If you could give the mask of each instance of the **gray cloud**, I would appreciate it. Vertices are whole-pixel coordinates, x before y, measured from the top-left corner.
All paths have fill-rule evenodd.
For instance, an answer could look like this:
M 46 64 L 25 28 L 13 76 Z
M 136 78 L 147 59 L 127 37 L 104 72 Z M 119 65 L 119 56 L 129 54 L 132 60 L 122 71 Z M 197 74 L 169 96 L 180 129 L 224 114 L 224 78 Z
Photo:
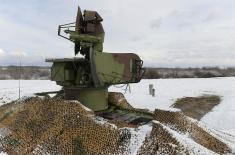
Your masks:
M 160 27 L 162 23 L 162 19 L 161 18 L 157 18 L 159 19 L 152 20 L 150 24 L 150 28 L 152 29 L 156 29 L 160 28 Z
M 235 58 L 235 43 L 234 45 L 235 32 L 234 9 L 235 5 L 235 1 L 227 0 L 199 0 L 195 1 L 181 0 L 168 0 L 164 1 L 156 0 L 148 0 L 148 4 L 144 1 L 128 0 L 101 0 L 99 1 L 88 0 L 84 1 L 79 1 L 82 9 L 96 10 L 103 16 L 104 20 L 103 24 L 106 31 L 106 35 L 104 47 L 105 51 L 110 52 L 134 52 L 140 55 L 144 61 L 146 66 L 202 66 L 206 65 L 217 66 L 234 66 Z M 0 7 L 0 64 L 11 64 L 16 62 L 18 58 L 16 55 L 20 53 L 24 64 L 45 64 L 44 59 L 48 57 L 68 57 L 73 56 L 73 44 L 57 36 L 57 25 L 72 22 L 75 20 L 78 1 L 51 0 L 47 1 L 32 0 L 10 1 L 2 0 Z
M 136 42 L 143 40 L 145 37 L 144 35 L 137 35 L 139 36 L 135 36 L 131 38 L 131 41 Z

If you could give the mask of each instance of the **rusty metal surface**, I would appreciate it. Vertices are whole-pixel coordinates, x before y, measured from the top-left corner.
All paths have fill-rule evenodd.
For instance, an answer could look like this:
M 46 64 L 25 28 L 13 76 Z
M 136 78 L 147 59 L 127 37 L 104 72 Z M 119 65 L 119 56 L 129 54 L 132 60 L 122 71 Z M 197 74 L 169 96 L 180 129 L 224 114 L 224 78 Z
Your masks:
M 131 61 L 129 60 L 139 60 L 139 61 L 141 60 L 139 56 L 133 53 L 114 53 L 113 56 L 114 60 L 118 61 L 119 63 L 124 64 L 125 67 L 124 68 L 123 78 L 125 81 L 129 81 L 133 80 L 129 78 L 132 78 L 133 70 L 132 72 L 130 65 L 131 67 Z M 141 75 L 137 75 L 138 77 Z M 139 71 L 138 74 L 140 74 Z M 134 63 L 133 61 L 132 63 Z
M 145 116 L 142 114 L 137 113 L 123 110 L 114 110 L 112 111 L 101 113 L 99 113 L 98 116 L 100 116 L 106 119 L 118 121 L 120 121 L 133 125 L 143 125 L 148 123 L 154 119 L 148 116 Z

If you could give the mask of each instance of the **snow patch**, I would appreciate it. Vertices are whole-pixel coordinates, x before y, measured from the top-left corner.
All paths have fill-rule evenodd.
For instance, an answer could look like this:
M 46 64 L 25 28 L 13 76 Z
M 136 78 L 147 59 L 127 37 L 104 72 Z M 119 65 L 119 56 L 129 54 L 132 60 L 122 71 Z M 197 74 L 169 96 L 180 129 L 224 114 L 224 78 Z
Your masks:
M 214 155 L 217 153 L 213 153 L 215 152 L 209 150 L 201 145 L 197 143 L 188 136 L 188 134 L 181 134 L 178 132 L 171 129 L 170 127 L 166 126 L 163 124 L 157 121 L 153 121 L 153 123 L 156 123 L 162 125 L 163 128 L 169 132 L 172 136 L 174 138 L 178 141 L 179 141 L 181 145 L 185 146 L 188 150 L 190 154 L 205 155 L 205 154 L 208 155 Z
M 152 111 L 156 109 L 169 110 L 173 111 L 177 110 L 171 107 L 171 106 L 177 99 L 185 97 L 197 97 L 203 95 L 217 95 L 222 97 L 222 101 L 218 106 L 214 107 L 212 111 L 207 114 L 202 118 L 201 122 L 208 125 L 210 128 L 214 128 L 218 130 L 222 130 L 233 131 L 235 134 L 235 122 L 234 124 L 235 116 L 235 77 L 230 77 L 226 78 L 192 79 L 163 79 L 143 80 L 139 83 L 135 84 L 130 84 L 131 88 L 131 93 L 124 94 L 127 100 L 130 104 L 136 108 L 148 109 Z M 156 90 L 156 97 L 152 97 L 149 93 L 149 84 L 153 84 Z M 109 88 L 109 91 L 116 92 L 122 92 L 124 91 L 113 86 Z
M 146 124 L 148 125 L 144 125 L 134 129 L 132 128 L 122 128 L 124 129 L 128 129 L 131 133 L 130 143 L 129 144 L 127 153 L 130 155 L 134 155 L 137 154 L 138 151 L 142 145 L 146 137 L 149 136 L 152 130 L 152 124 Z
M 32 96 L 32 94 L 42 92 L 54 91 L 58 91 L 61 90 L 61 87 L 57 85 L 55 84 L 57 83 L 47 80 L 21 80 L 21 97 L 24 96 Z M 2 105 L 18 99 L 19 99 L 19 81 L 17 80 L 0 80 L 0 106 Z
M 69 102 L 72 102 L 77 103 L 85 110 L 89 112 L 91 112 L 93 111 L 89 108 L 85 106 L 78 101 L 76 100 L 73 100 Z

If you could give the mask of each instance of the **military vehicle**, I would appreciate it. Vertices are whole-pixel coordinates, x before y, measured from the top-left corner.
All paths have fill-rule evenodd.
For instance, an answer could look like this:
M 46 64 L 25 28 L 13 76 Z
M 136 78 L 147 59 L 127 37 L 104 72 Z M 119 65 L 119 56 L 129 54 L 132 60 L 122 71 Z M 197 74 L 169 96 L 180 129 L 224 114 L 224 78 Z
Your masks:
M 48 59 L 45 61 L 53 63 L 51 70 L 51 80 L 56 82 L 58 85 L 62 86 L 65 94 L 65 99 L 72 100 L 78 100 L 87 107 L 95 111 L 101 111 L 108 108 L 108 87 L 112 85 L 121 84 L 136 83 L 140 81 L 143 75 L 143 62 L 138 55 L 131 53 L 107 53 L 103 52 L 103 45 L 105 34 L 102 24 L 103 18 L 95 11 L 84 10 L 83 15 L 79 6 L 77 15 L 76 22 L 62 25 L 59 26 L 58 35 L 74 43 L 75 44 L 74 53 L 76 57 L 79 53 L 80 57 L 57 59 Z
M 130 106 L 132 108 L 125 108 L 125 106 L 117 106 L 109 103 L 109 94 L 108 89 L 111 85 L 135 83 L 139 83 L 144 74 L 143 63 L 139 56 L 133 53 L 107 53 L 103 51 L 103 46 L 105 34 L 102 24 L 103 19 L 98 12 L 86 10 L 82 13 L 79 6 L 76 21 L 77 22 L 61 25 L 58 27 L 58 35 L 74 43 L 74 53 L 75 57 L 71 58 L 55 59 L 57 58 L 50 59 L 46 59 L 46 62 L 52 62 L 53 64 L 51 68 L 51 80 L 54 81 L 63 88 L 61 92 L 55 92 L 58 94 L 63 94 L 63 98 L 67 100 L 78 100 L 85 106 L 93 110 L 98 115 L 108 119 L 116 119 L 134 124 L 146 123 L 153 119 L 152 114 L 135 109 Z M 36 93 L 40 96 L 51 93 L 56 93 L 54 92 L 49 92 L 45 93 Z

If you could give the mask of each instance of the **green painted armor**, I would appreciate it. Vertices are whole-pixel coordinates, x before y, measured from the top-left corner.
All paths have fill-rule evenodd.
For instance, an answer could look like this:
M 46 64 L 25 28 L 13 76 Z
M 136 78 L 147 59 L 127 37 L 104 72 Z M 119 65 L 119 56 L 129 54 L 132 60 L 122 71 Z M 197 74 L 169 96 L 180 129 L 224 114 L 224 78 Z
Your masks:
M 101 23 L 103 20 L 97 12 L 85 10 L 82 15 L 80 8 L 78 10 L 77 19 L 75 23 L 62 25 L 59 26 L 58 35 L 75 43 L 75 55 L 80 54 L 84 57 L 78 58 L 79 57 L 59 59 L 48 59 L 45 61 L 53 63 L 51 70 L 51 80 L 57 82 L 57 84 L 63 86 L 65 93 L 65 99 L 75 100 L 79 100 L 81 103 L 95 111 L 100 111 L 108 108 L 108 87 L 112 85 L 119 84 L 137 83 L 141 80 L 143 73 L 142 64 L 143 66 L 142 60 L 135 53 L 107 53 L 103 52 L 103 45 L 105 33 Z

